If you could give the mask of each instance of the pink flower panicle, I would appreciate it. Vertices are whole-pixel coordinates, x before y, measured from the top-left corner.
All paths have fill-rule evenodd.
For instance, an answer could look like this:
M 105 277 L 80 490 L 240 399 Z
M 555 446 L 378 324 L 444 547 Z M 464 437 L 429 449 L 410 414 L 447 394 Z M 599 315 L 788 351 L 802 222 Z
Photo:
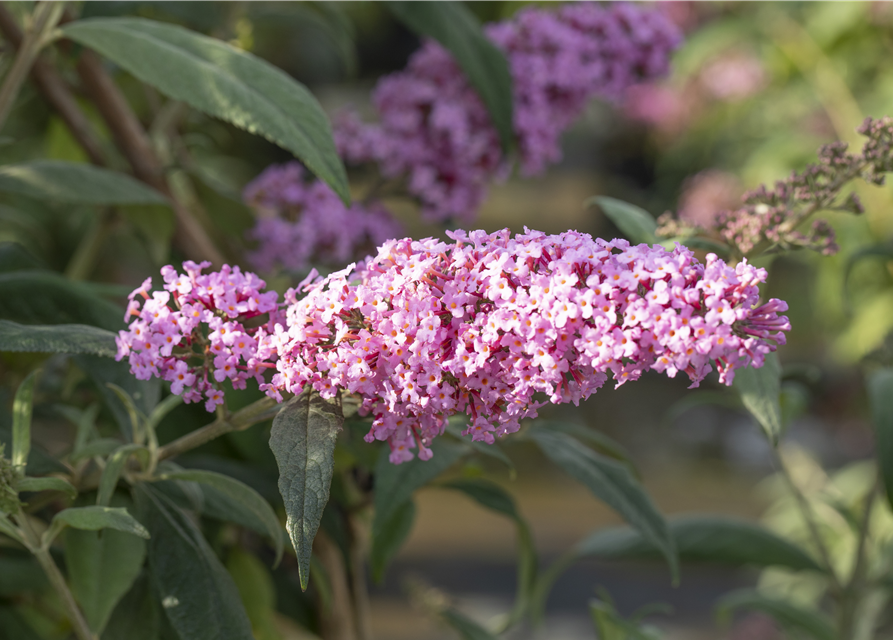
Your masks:
M 618 98 L 627 87 L 666 73 L 670 54 L 682 39 L 678 30 L 661 12 L 621 3 L 602 6 L 592 3 L 572 3 L 551 11 L 535 8 L 522 9 L 510 20 L 490 25 L 484 31 L 508 57 L 514 92 L 514 124 L 521 170 L 528 175 L 542 172 L 547 164 L 560 160 L 559 135 L 580 115 L 592 97 Z M 407 190 L 421 201 L 423 217 L 434 222 L 455 218 L 465 221 L 473 219 L 491 180 L 507 175 L 510 166 L 500 151 L 498 136 L 485 107 L 452 56 L 436 42 L 428 41 L 411 57 L 406 69 L 381 79 L 372 97 L 381 119 L 377 125 L 365 125 L 353 114 L 343 114 L 336 124 L 335 134 L 340 153 L 349 163 L 375 162 L 387 178 L 405 176 Z
M 777 299 L 758 307 L 758 284 L 766 279 L 766 271 L 743 262 L 732 268 L 711 253 L 701 266 L 690 250 L 678 244 L 673 252 L 620 240 L 605 241 L 572 231 L 553 237 L 532 230 L 512 238 L 508 230 L 489 235 L 482 231 L 449 233 L 456 242 L 395 240 L 383 244 L 376 258 L 355 272 L 352 267 L 306 285 L 287 294 L 287 323 L 277 326 L 271 339 L 280 357 L 268 391 L 278 389 L 297 394 L 308 383 L 327 398 L 344 390 L 362 397 L 362 410 L 374 418 L 367 440 L 388 440 L 393 463 L 411 459 L 415 448 L 422 460 L 431 457 L 430 440 L 442 433 L 449 415 L 466 412 L 472 421 L 465 433 L 485 442 L 519 429 L 521 419 L 534 417 L 545 403 L 579 402 L 602 386 L 610 372 L 618 386 L 650 369 L 668 373 L 686 372 L 695 387 L 714 366 L 724 384 L 730 384 L 738 366 L 761 366 L 765 355 L 784 342 L 789 323 L 780 313 L 788 307 Z
M 295 271 L 302 269 L 311 263 L 334 265 L 344 264 L 358 255 L 364 255 L 386 240 L 402 233 L 401 227 L 381 204 L 364 205 L 356 202 L 348 208 L 328 185 L 318 180 L 307 181 L 305 170 L 297 161 L 281 165 L 271 165 L 245 187 L 243 198 L 254 209 L 259 217 L 249 236 L 258 242 L 258 249 L 248 254 L 248 259 L 254 269 L 267 272 L 279 267 Z
M 242 273 L 238 267 L 223 266 L 219 272 L 201 274 L 211 263 L 183 263 L 184 275 L 168 265 L 161 270 L 164 282 L 163 290 L 150 293 L 151 277 L 130 295 L 125 320 L 131 320 L 128 329 L 120 331 L 116 340 L 118 348 L 116 361 L 127 357 L 133 374 L 141 381 L 156 376 L 170 382 L 172 393 L 182 395 L 186 403 L 204 400 L 208 412 L 223 403 L 222 383 L 229 378 L 234 388 L 243 389 L 249 377 L 264 383 L 263 376 L 274 353 L 270 344 L 270 332 L 278 317 L 277 292 L 261 292 L 266 283 L 251 273 Z M 270 313 L 270 321 L 255 327 L 247 321 Z

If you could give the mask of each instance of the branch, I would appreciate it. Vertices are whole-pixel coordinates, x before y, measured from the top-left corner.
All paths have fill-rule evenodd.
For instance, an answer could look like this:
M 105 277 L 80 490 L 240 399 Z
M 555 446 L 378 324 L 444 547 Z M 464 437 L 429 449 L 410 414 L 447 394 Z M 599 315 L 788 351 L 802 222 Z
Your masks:
M 106 162 L 102 146 L 94 134 L 90 123 L 82 111 L 60 75 L 41 57 L 37 57 L 31 69 L 31 77 L 38 90 L 59 115 L 75 139 L 84 150 L 92 163 L 99 166 L 105 166 Z M 24 37 L 13 15 L 0 3 L 0 31 L 5 39 L 17 49 L 21 48 Z
M 251 404 L 232 415 L 222 417 L 207 425 L 189 433 L 158 449 L 158 461 L 176 456 L 202 445 L 227 433 L 244 430 L 257 423 L 268 419 L 274 415 L 278 409 L 274 410 L 278 405 L 272 398 L 265 397 Z
M 183 203 L 174 198 L 164 176 L 164 170 L 153 149 L 149 138 L 137 117 L 118 88 L 103 67 L 100 58 L 92 51 L 86 50 L 81 53 L 76 66 L 80 78 L 110 130 L 117 146 L 130 163 L 137 178 L 168 196 L 172 204 L 178 226 L 175 242 L 180 244 L 180 249 L 189 256 L 201 260 L 209 260 L 216 269 L 226 261 L 206 232 Z

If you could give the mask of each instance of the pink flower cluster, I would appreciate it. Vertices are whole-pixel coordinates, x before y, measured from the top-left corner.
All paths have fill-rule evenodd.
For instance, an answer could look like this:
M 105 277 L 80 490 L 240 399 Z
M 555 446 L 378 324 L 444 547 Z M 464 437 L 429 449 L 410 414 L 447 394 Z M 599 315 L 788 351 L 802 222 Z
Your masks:
M 685 372 L 696 386 L 715 365 L 723 382 L 730 385 L 737 367 L 762 365 L 764 356 L 783 342 L 788 320 L 777 315 L 788 307 L 777 299 L 758 307 L 758 284 L 766 279 L 766 271 L 743 262 L 732 268 L 711 254 L 702 266 L 690 250 L 678 244 L 674 252 L 618 240 L 608 242 L 571 231 L 554 237 L 531 231 L 512 239 L 508 230 L 489 235 L 482 231 L 450 233 L 456 243 L 448 244 L 434 239 L 389 241 L 369 264 L 352 274 L 353 266 L 302 288 L 307 294 L 298 301 L 295 290 L 288 291 L 287 326 L 277 326 L 272 339 L 279 356 L 268 394 L 281 389 L 296 394 L 308 383 L 328 398 L 343 390 L 361 395 L 363 411 L 375 418 L 367 440 L 388 440 L 395 463 L 410 459 L 415 447 L 423 460 L 431 457 L 430 440 L 443 432 L 447 416 L 467 412 L 473 420 L 465 433 L 485 442 L 518 430 L 521 418 L 535 417 L 545 403 L 579 402 L 602 386 L 610 370 L 618 385 L 638 378 L 644 371 Z
M 258 242 L 258 249 L 248 254 L 248 260 L 256 270 L 267 272 L 279 267 L 295 271 L 306 267 L 311 262 L 340 265 L 352 260 L 357 255 L 365 255 L 386 240 L 401 234 L 403 229 L 379 203 L 365 206 L 356 202 L 348 209 L 328 185 L 318 180 L 308 181 L 303 167 L 296 161 L 281 165 L 272 165 L 246 186 L 243 196 L 245 202 L 254 209 L 257 215 L 257 223 L 250 233 L 251 238 Z
M 665 74 L 670 54 L 682 39 L 678 30 L 661 12 L 628 4 L 572 3 L 553 11 L 536 8 L 524 9 L 508 21 L 487 26 L 486 33 L 508 57 L 514 92 L 514 125 L 521 167 L 524 174 L 535 174 L 560 158 L 559 136 L 580 115 L 592 97 L 618 98 L 626 87 Z M 381 118 L 378 125 L 365 125 L 353 114 L 345 114 L 336 124 L 336 141 L 344 158 L 351 163 L 377 162 L 383 175 L 389 178 L 405 176 L 408 191 L 420 200 L 423 214 L 428 220 L 439 221 L 455 218 L 465 221 L 472 220 L 485 196 L 488 182 L 507 173 L 509 167 L 500 150 L 498 137 L 485 106 L 449 53 L 434 41 L 428 41 L 411 58 L 406 69 L 380 80 L 372 98 Z
M 163 267 L 164 290 L 148 294 L 153 282 L 150 277 L 130 295 L 125 321 L 132 318 L 127 331 L 121 331 L 116 339 L 118 350 L 116 361 L 128 357 L 132 373 L 141 380 L 156 376 L 171 382 L 171 393 L 182 395 L 187 403 L 205 399 L 205 408 L 210 412 L 223 402 L 222 383 L 229 378 L 234 388 L 245 388 L 247 379 L 253 377 L 260 383 L 274 353 L 270 346 L 269 334 L 278 312 L 277 292 L 261 292 L 266 283 L 251 273 L 242 273 L 239 268 L 226 265 L 218 272 L 201 274 L 211 263 L 183 263 L 185 274 L 178 273 L 172 266 Z M 246 320 L 271 313 L 270 322 L 261 326 L 246 326 Z

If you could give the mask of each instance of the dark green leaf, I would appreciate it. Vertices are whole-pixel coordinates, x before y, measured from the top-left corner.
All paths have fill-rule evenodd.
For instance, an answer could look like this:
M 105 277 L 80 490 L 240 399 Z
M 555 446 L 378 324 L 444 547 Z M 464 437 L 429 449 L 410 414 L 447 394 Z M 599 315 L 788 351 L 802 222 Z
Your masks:
M 645 243 L 651 245 L 657 242 L 656 234 L 657 226 L 656 220 L 646 211 L 637 206 L 617 199 L 604 196 L 597 196 L 587 200 L 586 206 L 598 205 L 606 215 L 633 244 Z
M 133 444 L 126 444 L 117 449 L 107 460 L 101 476 L 97 494 L 96 504 L 101 507 L 109 505 L 125 466 L 132 455 L 141 454 L 143 467 L 148 466 L 148 450 L 141 445 Z
M 114 357 L 117 351 L 114 333 L 97 327 L 77 324 L 57 325 L 24 325 L 5 320 L 0 320 L 0 351 L 19 352 L 64 353 L 91 353 L 99 356 Z
M 82 530 L 97 531 L 104 529 L 112 529 L 148 539 L 149 534 L 145 527 L 134 519 L 125 508 L 115 508 L 99 506 L 86 506 L 66 509 L 57 513 L 52 520 L 50 528 L 44 533 L 44 541 L 49 543 L 66 527 Z
M 280 474 L 279 485 L 287 516 L 287 529 L 298 556 L 300 578 L 302 589 L 306 589 L 309 577 L 311 549 L 325 507 L 328 501 L 333 470 L 335 441 L 344 421 L 339 397 L 336 401 L 324 400 L 315 390 L 308 389 L 284 405 L 273 421 L 270 446 L 276 458 Z
M 583 484 L 596 496 L 613 508 L 646 538 L 658 547 L 668 562 L 674 581 L 678 578 L 678 559 L 673 538 L 666 522 L 641 485 L 632 475 L 626 466 L 591 450 L 566 434 L 543 431 L 532 431 L 530 436 L 553 463 Z
M 16 609 L 10 606 L 4 605 L 0 607 L 0 637 L 17 640 L 43 640 L 42 636 L 37 633 L 19 613 Z
M 893 506 L 893 369 L 884 368 L 873 372 L 868 378 L 867 382 L 870 411 L 875 432 L 877 456 L 879 465 L 880 474 L 884 484 L 889 503 Z
M 218 40 L 195 33 L 178 26 L 137 18 L 97 18 L 68 23 L 62 29 L 66 36 L 97 51 L 139 79 L 172 98 L 248 131 L 258 134 L 292 152 L 317 176 L 332 187 L 346 204 L 350 201 L 346 172 L 336 152 L 329 122 L 315 98 L 305 87 L 280 70 L 261 59 Z
M 83 324 L 99 327 L 111 331 L 116 331 L 124 327 L 123 318 L 123 309 L 94 294 L 83 284 L 71 281 L 56 273 L 43 271 L 17 271 L 0 274 L 0 318 L 24 324 Z
M 496 640 L 496 636 L 491 633 L 479 624 L 458 611 L 451 607 L 447 607 L 439 613 L 442 620 L 458 633 L 463 640 Z
M 405 502 L 409 500 L 414 492 L 434 479 L 451 466 L 461 457 L 468 452 L 468 448 L 463 444 L 443 438 L 435 438 L 431 445 L 433 457 L 427 461 L 416 458 L 398 465 L 390 464 L 388 447 L 382 448 L 375 470 L 374 515 L 372 530 L 373 541 L 383 533 L 386 524 L 392 519 L 394 514 Z
M 484 507 L 513 519 L 520 519 L 513 498 L 503 489 L 492 482 L 480 479 L 470 479 L 464 478 L 442 483 L 443 487 L 459 491 L 470 497 Z
M 38 270 L 45 267 L 38 259 L 33 256 L 20 244 L 16 242 L 0 242 L 0 273 L 25 270 Z
M 53 477 L 44 477 L 38 478 L 30 477 L 26 477 L 16 481 L 16 490 L 22 492 L 58 491 L 65 493 L 71 498 L 77 497 L 77 489 L 69 482 L 61 478 Z
M 122 441 L 110 438 L 99 438 L 88 443 L 76 451 L 72 453 L 69 459 L 72 464 L 84 459 L 96 456 L 104 457 L 110 454 L 122 446 Z
M 6 555 L 6 549 L 0 560 L 0 596 L 6 597 L 25 592 L 42 592 L 50 586 L 45 574 L 33 555 Z
M 31 448 L 31 426 L 33 403 L 33 392 L 39 370 L 35 370 L 26 377 L 19 387 L 15 395 L 13 406 L 12 447 L 11 463 L 20 473 L 24 473 Z
M 11 192 L 39 199 L 75 204 L 110 205 L 143 204 L 166 204 L 167 200 L 162 194 L 125 174 L 86 164 L 53 160 L 37 160 L 31 162 L 0 167 L 0 192 Z
M 140 573 L 146 554 L 146 544 L 143 539 L 120 531 L 110 530 L 101 532 L 70 529 L 65 533 L 65 556 L 71 589 L 93 631 L 98 634 L 102 633 L 115 607 L 128 591 Z
M 501 50 L 485 36 L 475 16 L 459 2 L 390 2 L 385 3 L 397 18 L 418 34 L 435 39 L 452 54 L 487 108 L 499 136 L 503 151 L 507 152 L 513 144 L 514 135 L 513 120 L 513 99 L 512 79 L 507 59 Z
M 149 565 L 153 582 L 167 618 L 181 638 L 192 640 L 253 640 L 250 623 L 232 579 L 200 532 L 187 516 L 164 496 L 145 483 L 135 487 L 138 510 L 152 533 L 148 548 Z
M 727 594 L 720 599 L 718 606 L 718 617 L 728 620 L 733 611 L 740 609 L 762 612 L 772 617 L 784 628 L 790 631 L 804 632 L 816 640 L 834 640 L 838 637 L 830 620 L 819 610 L 808 609 L 790 602 L 765 596 L 754 590 L 744 589 Z
M 35 476 L 40 476 L 53 473 L 66 473 L 70 470 L 64 465 L 43 450 L 38 445 L 31 448 L 25 470 L 26 475 Z M 5 447 L 7 451 L 10 451 L 12 440 L 12 435 L 10 430 L 4 427 L 0 427 L 0 441 Z
M 412 499 L 401 504 L 391 517 L 380 529 L 377 535 L 373 537 L 369 560 L 373 579 L 378 583 L 382 582 L 388 563 L 396 555 L 410 533 L 415 520 L 416 508 Z
M 159 640 L 160 620 L 160 607 L 156 596 L 153 592 L 150 580 L 147 571 L 143 571 L 133 584 L 131 588 L 115 608 L 102 635 L 102 640 Z
M 750 366 L 738 370 L 735 375 L 733 386 L 738 392 L 744 405 L 759 423 L 773 446 L 777 444 L 782 431 L 782 424 L 780 400 L 780 388 L 781 368 L 775 352 L 766 355 L 764 365 L 758 369 Z
M 545 429 L 565 433 L 587 444 L 598 452 L 623 462 L 629 466 L 631 470 L 635 471 L 632 459 L 622 445 L 600 431 L 581 425 L 569 422 L 545 420 L 538 420 L 534 423 L 533 430 Z
M 194 482 L 213 488 L 225 499 L 224 508 L 238 512 L 237 521 L 241 521 L 247 518 L 254 522 L 253 530 L 261 530 L 274 542 L 276 553 L 276 564 L 280 560 L 284 547 L 283 531 L 275 512 L 262 496 L 249 486 L 231 477 L 211 471 L 197 470 L 183 470 L 161 474 L 158 479 Z
M 276 626 L 276 593 L 272 578 L 264 564 L 253 555 L 235 546 L 229 553 L 226 563 L 226 567 L 235 583 L 257 640 L 277 640 L 281 638 Z

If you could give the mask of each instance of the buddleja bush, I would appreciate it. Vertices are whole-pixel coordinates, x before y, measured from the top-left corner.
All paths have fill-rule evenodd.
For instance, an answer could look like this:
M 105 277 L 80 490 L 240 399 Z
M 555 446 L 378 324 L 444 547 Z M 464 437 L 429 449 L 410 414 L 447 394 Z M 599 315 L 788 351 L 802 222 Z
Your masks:
M 596 200 L 630 239 L 601 240 L 579 233 L 447 231 L 448 240 L 402 238 L 381 201 L 383 192 L 408 194 L 428 220 L 472 222 L 489 184 L 519 166 L 523 174 L 535 174 L 559 157 L 558 137 L 594 96 L 610 99 L 665 72 L 680 35 L 659 11 L 635 6 L 580 4 L 554 9 L 526 9 L 510 20 L 482 28 L 461 4 L 388 4 L 395 16 L 427 39 L 403 71 L 382 80 L 373 95 L 380 121 L 369 125 L 350 112 L 337 116 L 334 134 L 324 113 L 306 88 L 256 56 L 184 28 L 139 17 L 73 19 L 67 6 L 41 2 L 20 26 L 7 8 L 0 8 L 0 30 L 18 52 L 0 88 L 0 122 L 5 121 L 28 76 L 93 165 L 45 160 L 0 167 L 0 191 L 42 200 L 101 207 L 140 205 L 173 211 L 175 249 L 187 259 L 145 280 L 119 309 L 86 283 L 106 221 L 85 236 L 64 276 L 41 267 L 19 244 L 0 246 L 0 349 L 53 355 L 18 385 L 0 453 L 1 630 L 7 637 L 28 637 L 232 639 L 276 637 L 271 563 L 290 616 L 323 638 L 368 638 L 366 570 L 378 581 L 413 527 L 413 494 L 462 459 L 482 455 L 512 466 L 499 444 L 503 437 L 528 441 L 627 520 L 631 528 L 597 532 L 539 575 L 534 541 L 510 494 L 493 482 L 467 478 L 440 483 L 511 519 L 517 527 L 519 562 L 516 607 L 487 628 L 465 617 L 438 593 L 418 588 L 420 603 L 464 638 L 494 638 L 529 618 L 538 623 L 551 582 L 576 558 L 663 556 L 675 580 L 680 559 L 810 570 L 828 579 L 840 637 L 850 637 L 867 593 L 890 579 L 886 571 L 865 565 L 861 543 L 851 576 L 837 574 L 817 530 L 814 549 L 804 550 L 754 524 L 703 515 L 668 521 L 658 512 L 630 466 L 606 437 L 583 428 L 535 420 L 543 405 L 578 403 L 606 385 L 633 382 L 647 371 L 687 376 L 695 387 L 716 369 L 721 383 L 733 385 L 775 445 L 782 432 L 777 349 L 790 329 L 783 300 L 760 300 L 767 272 L 747 259 L 800 245 L 833 250 L 828 226 L 805 235 L 798 228 L 820 208 L 861 209 L 851 196 L 838 205 L 840 192 L 856 176 L 879 184 L 890 167 L 890 121 L 866 121 L 867 145 L 860 156 L 830 145 L 817 166 L 749 197 L 743 210 L 719 216 L 716 229 L 693 229 L 604 197 Z M 270 168 L 247 187 L 244 200 L 257 211 L 255 269 L 295 272 L 315 263 L 340 267 L 322 278 L 315 269 L 281 296 L 254 273 L 227 263 L 233 249 L 210 234 L 196 200 L 197 182 L 175 165 L 176 119 L 188 107 L 264 137 L 293 154 L 302 163 Z M 278 497 L 259 470 L 220 457 L 188 469 L 173 460 L 195 448 L 273 419 L 269 447 L 277 463 Z M 75 438 L 54 458 L 32 444 L 32 407 L 36 396 L 77 427 Z M 820 614 L 750 594 L 737 594 L 728 607 L 758 607 L 822 638 L 836 633 Z M 108 61 L 167 99 L 148 133 L 108 71 Z M 599 637 L 653 637 L 653 631 L 621 618 L 605 595 L 591 607 Z M 889 372 L 871 378 L 880 453 L 890 453 Z M 372 165 L 380 179 L 362 201 L 352 203 L 343 161 Z M 161 443 L 158 430 L 180 415 L 179 404 L 198 404 L 214 417 L 179 425 L 182 436 Z M 111 136 L 103 144 L 60 70 L 72 62 L 91 111 Z M 237 542 L 221 535 L 212 523 L 224 521 L 251 533 Z M 809 505 L 791 484 L 807 522 L 814 521 Z M 133 176 L 102 166 L 127 163 Z

